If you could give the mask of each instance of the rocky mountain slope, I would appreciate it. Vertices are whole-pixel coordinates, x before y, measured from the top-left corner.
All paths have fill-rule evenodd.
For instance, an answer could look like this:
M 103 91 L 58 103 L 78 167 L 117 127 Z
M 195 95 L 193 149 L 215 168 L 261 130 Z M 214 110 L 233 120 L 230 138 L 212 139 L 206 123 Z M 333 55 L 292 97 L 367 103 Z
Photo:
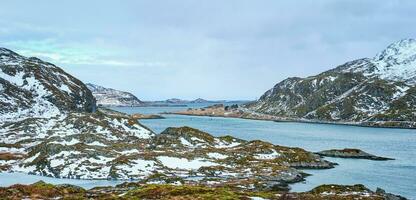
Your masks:
M 100 155 L 107 155 L 105 147 L 121 143 L 125 147 L 125 141 L 140 141 L 153 137 L 154 133 L 130 117 L 110 115 L 96 110 L 96 102 L 91 92 L 82 82 L 68 74 L 58 67 L 54 65 L 35 58 L 26 58 L 6 49 L 0 49 L 0 86 L 1 90 L 0 97 L 0 170 L 4 170 L 59 177 L 99 178 L 102 170 L 108 170 L 104 168 L 99 172 L 95 171 L 97 166 L 94 161 L 100 162 Z
M 88 112 L 93 112 L 95 109 L 95 100 L 88 88 L 80 81 L 54 65 L 40 60 L 36 58 L 26 58 L 4 48 L 0 48 L 0 122 L 3 121 L 21 119 L 28 117 L 50 117 L 59 115 L 61 113 L 66 113 L 71 111 Z
M 214 188 L 231 188 L 218 196 L 224 199 L 229 193 L 237 197 L 248 197 L 254 194 L 278 197 L 289 189 L 288 183 L 303 181 L 306 174 L 298 169 L 331 169 L 335 164 L 325 160 L 318 155 L 301 149 L 275 145 L 261 141 L 246 141 L 229 136 L 215 137 L 209 134 L 189 127 L 169 128 L 157 135 L 129 115 L 102 109 L 96 109 L 95 100 L 86 86 L 80 81 L 66 73 L 58 67 L 35 58 L 26 58 L 6 49 L 0 49 L 0 81 L 1 85 L 0 112 L 0 171 L 19 172 L 59 178 L 136 180 L 136 183 L 126 183 L 116 188 L 99 188 L 89 191 L 69 185 L 57 186 L 40 183 L 28 186 L 16 185 L 9 188 L 0 188 L 0 196 L 12 199 L 27 198 L 40 199 L 59 198 L 94 199 L 112 198 L 129 199 L 146 198 L 150 195 L 163 190 L 170 192 L 154 198 L 171 198 L 170 190 L 178 191 L 182 188 L 175 189 L 172 185 L 183 185 L 184 191 L 205 190 L 210 191 L 208 195 L 214 194 Z M 384 199 L 385 195 L 373 192 L 363 187 L 335 186 L 340 188 L 333 192 L 334 185 L 324 190 L 323 195 L 339 196 L 366 197 L 373 199 Z M 182 196 L 176 192 L 178 198 L 192 199 L 200 197 L 187 195 Z M 154 184 L 167 184 L 155 190 Z M 309 195 L 321 197 L 313 192 Z
M 228 136 L 222 137 L 214 137 L 207 133 L 187 127 L 177 128 L 169 128 L 158 136 L 128 115 L 95 109 L 95 101 L 91 93 L 83 83 L 52 64 L 33 58 L 26 58 L 8 50 L 2 49 L 0 68 L 0 78 L 2 89 L 0 103 L 7 106 L 0 107 L 1 116 L 0 127 L 0 171 L 20 172 L 61 178 L 98 179 L 137 179 L 144 182 L 157 183 L 185 182 L 188 177 L 207 177 L 198 180 L 199 183 L 245 185 L 256 184 L 256 187 L 265 188 L 290 182 L 303 180 L 304 174 L 295 168 L 332 168 L 333 164 L 324 160 L 317 155 L 299 148 L 283 147 L 260 141 L 246 141 Z
M 405 39 L 392 44 L 373 58 L 358 59 L 344 64 L 333 69 L 314 76 L 303 78 L 294 77 L 284 80 L 265 93 L 255 102 L 245 105 L 252 111 L 279 116 L 283 118 L 312 121 L 346 123 L 374 126 L 399 127 L 416 127 L 416 41 L 412 39 Z
M 117 90 L 96 85 L 94 84 L 88 83 L 86 84 L 88 88 L 88 89 L 92 91 L 93 96 L 96 98 L 97 102 L 98 105 L 109 106 L 140 106 L 144 104 L 144 103 L 131 93 Z

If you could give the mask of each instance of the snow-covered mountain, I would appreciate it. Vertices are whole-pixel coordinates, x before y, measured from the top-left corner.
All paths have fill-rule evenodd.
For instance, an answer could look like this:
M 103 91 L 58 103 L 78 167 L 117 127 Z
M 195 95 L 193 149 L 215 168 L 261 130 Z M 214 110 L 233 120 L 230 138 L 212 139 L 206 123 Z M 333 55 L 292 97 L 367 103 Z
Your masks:
M 358 123 L 363 125 L 412 127 L 416 127 L 416 40 L 410 39 L 405 39 L 392 44 L 373 58 L 365 58 L 352 61 L 315 76 L 304 78 L 293 77 L 282 81 L 269 90 L 257 101 L 246 106 L 253 111 L 284 117 L 306 120 L 351 123 Z
M 0 52 L 0 171 L 4 170 L 59 177 L 65 176 L 70 177 L 94 178 L 107 177 L 110 169 L 105 162 L 111 150 L 104 147 L 121 143 L 123 148 L 128 146 L 125 142 L 139 143 L 147 140 L 156 134 L 128 116 L 112 116 L 97 110 L 95 100 L 90 90 L 80 81 L 53 64 L 42 61 L 36 58 L 27 58 L 1 47 Z M 99 171 L 86 170 L 99 167 Z
M 211 100 L 207 100 L 200 98 L 199 98 L 192 100 L 186 100 L 175 98 L 171 98 L 166 100 L 160 101 L 154 101 L 146 102 L 151 105 L 154 104 L 178 104 L 176 105 L 183 104 L 194 104 L 211 103 L 218 103 L 235 102 L 240 102 L 238 101 L 233 101 L 217 100 L 219 101 Z
M 7 49 L 0 48 L 0 116 L 0 121 L 11 120 L 18 120 L 15 118 L 38 117 L 50 117 L 71 111 L 88 112 L 93 112 L 95 109 L 95 100 L 88 88 L 80 81 L 54 65 L 40 60 L 36 58 L 27 58 L 17 54 Z
M 92 91 L 92 93 L 96 99 L 98 105 L 109 106 L 139 106 L 144 104 L 144 103 L 131 93 L 103 87 L 95 84 L 87 83 L 87 87 Z
M 26 58 L 6 49 L 1 49 L 0 60 L 0 83 L 1 88 L 0 109 L 0 171 L 17 172 L 63 178 L 92 179 L 139 179 L 143 183 L 183 183 L 185 178 L 190 176 L 211 178 L 215 177 L 221 185 L 227 183 L 244 187 L 257 184 L 262 188 L 277 184 L 302 180 L 304 176 L 296 167 L 317 168 L 330 168 L 334 165 L 324 160 L 317 155 L 299 148 L 283 147 L 260 141 L 245 141 L 230 136 L 216 137 L 190 127 L 170 128 L 157 135 L 129 115 L 117 112 L 104 111 L 100 108 L 95 109 L 95 101 L 91 93 L 82 82 L 66 73 L 58 67 L 35 58 Z M 207 179 L 194 179 L 203 184 Z M 245 180 L 240 183 L 234 180 Z

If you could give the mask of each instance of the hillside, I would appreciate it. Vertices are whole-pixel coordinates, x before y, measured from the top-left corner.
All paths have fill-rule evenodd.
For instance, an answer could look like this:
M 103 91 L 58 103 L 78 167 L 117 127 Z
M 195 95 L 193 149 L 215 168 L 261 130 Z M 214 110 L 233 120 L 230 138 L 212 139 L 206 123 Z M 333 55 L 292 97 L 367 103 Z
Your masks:
M 416 121 L 416 41 L 412 39 L 405 39 L 392 44 L 373 58 L 365 58 L 352 61 L 317 75 L 305 78 L 292 77 L 282 81 L 266 92 L 255 102 L 246 105 L 247 109 L 257 112 L 291 119 L 325 122 L 348 123 L 373 126 L 402 127 L 416 127 Z
M 0 77 L 2 92 L 0 103 L 7 106 L 0 107 L 1 116 L 0 127 L 0 171 L 19 172 L 61 178 L 92 179 L 136 179 L 144 183 L 184 183 L 213 185 L 212 177 L 220 184 L 228 184 L 240 187 L 252 187 L 256 185 L 257 190 L 276 186 L 288 190 L 287 183 L 301 181 L 306 175 L 296 168 L 324 169 L 332 168 L 333 164 L 316 155 L 303 149 L 280 146 L 261 141 L 246 141 L 229 136 L 215 137 L 209 134 L 189 127 L 169 128 L 157 135 L 142 125 L 135 119 L 117 112 L 109 112 L 102 109 L 95 109 L 95 101 L 90 92 L 82 82 L 71 76 L 58 67 L 34 58 L 26 58 L 8 50 L 2 49 L 0 68 Z M 189 181 L 188 177 L 199 177 Z
M 17 118 L 34 117 L 50 117 L 71 111 L 87 112 L 91 112 L 95 111 L 95 100 L 88 88 L 80 81 L 54 65 L 40 60 L 36 58 L 26 58 L 4 48 L 0 48 L 0 121 L 13 120 Z

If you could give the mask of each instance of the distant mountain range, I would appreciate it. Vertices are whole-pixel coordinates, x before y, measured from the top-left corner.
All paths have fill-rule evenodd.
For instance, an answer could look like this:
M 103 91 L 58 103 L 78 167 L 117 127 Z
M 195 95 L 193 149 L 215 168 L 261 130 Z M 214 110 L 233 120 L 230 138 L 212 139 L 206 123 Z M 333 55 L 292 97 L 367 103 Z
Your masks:
M 240 101 L 232 101 L 220 100 L 216 101 L 212 100 L 207 100 L 200 98 L 198 98 L 194 100 L 185 100 L 176 98 L 173 98 L 169 99 L 161 101 L 150 101 L 145 103 L 152 104 L 177 104 L 177 105 L 181 104 L 183 105 L 188 104 L 192 104 L 213 103 L 217 103 L 242 102 Z
M 157 101 L 142 101 L 137 97 L 131 93 L 101 86 L 90 83 L 85 84 L 91 91 L 97 102 L 97 105 L 104 106 L 118 106 L 123 107 L 146 106 L 185 106 L 186 104 L 219 103 L 239 103 L 244 101 L 227 101 L 223 100 L 215 101 L 207 100 L 200 98 L 193 100 L 186 100 L 175 98 L 165 100 Z
M 246 108 L 256 112 L 297 119 L 325 122 L 355 123 L 374 126 L 387 126 L 416 127 L 416 41 L 412 39 L 405 39 L 392 44 L 373 58 L 365 58 L 352 61 L 317 75 L 304 78 L 294 77 L 286 79 L 276 85 L 261 96 L 259 100 L 246 105 Z
M 98 105 L 107 106 L 141 106 L 145 104 L 145 103 L 140 100 L 134 95 L 128 92 L 118 90 L 110 88 L 105 88 L 105 87 L 89 83 L 85 84 L 92 93 L 96 100 Z

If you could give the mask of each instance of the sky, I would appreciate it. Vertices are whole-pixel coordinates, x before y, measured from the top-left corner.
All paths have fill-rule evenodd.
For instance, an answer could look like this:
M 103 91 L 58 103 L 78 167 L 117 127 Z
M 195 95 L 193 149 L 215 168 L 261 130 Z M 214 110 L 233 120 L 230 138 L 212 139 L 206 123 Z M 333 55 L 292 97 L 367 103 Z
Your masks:
M 355 59 L 374 56 L 389 44 L 405 38 L 416 38 L 416 1 L 412 0 L 278 0 L 150 0 L 146 1 L 136 0 L 95 0 L 73 0 L 69 1 L 43 0 L 32 1 L 16 0 L 2 0 L 0 8 L 0 46 L 13 50 L 25 56 L 34 56 L 53 63 L 62 68 L 82 81 L 131 92 L 143 100 L 160 100 L 170 98 L 192 99 L 201 98 L 216 100 L 253 100 L 258 98 L 267 90 L 286 78 L 294 76 L 303 77 L 314 75 Z

